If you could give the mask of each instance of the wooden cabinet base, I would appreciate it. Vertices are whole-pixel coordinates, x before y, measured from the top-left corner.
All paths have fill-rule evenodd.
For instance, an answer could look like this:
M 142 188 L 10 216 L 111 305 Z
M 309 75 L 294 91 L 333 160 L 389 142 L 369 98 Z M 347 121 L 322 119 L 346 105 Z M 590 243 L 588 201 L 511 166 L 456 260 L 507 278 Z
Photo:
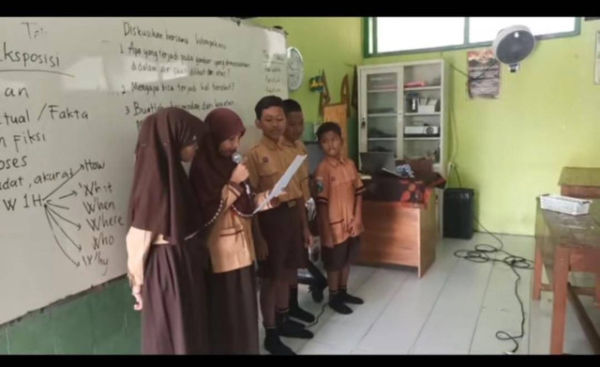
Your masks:
M 418 267 L 418 276 L 422 277 L 435 259 L 435 248 L 440 236 L 438 231 L 435 200 L 435 194 L 427 205 L 418 205 L 407 207 L 398 202 L 363 201 L 363 219 L 365 230 L 361 237 L 361 248 L 358 263 L 368 265 L 386 264 Z

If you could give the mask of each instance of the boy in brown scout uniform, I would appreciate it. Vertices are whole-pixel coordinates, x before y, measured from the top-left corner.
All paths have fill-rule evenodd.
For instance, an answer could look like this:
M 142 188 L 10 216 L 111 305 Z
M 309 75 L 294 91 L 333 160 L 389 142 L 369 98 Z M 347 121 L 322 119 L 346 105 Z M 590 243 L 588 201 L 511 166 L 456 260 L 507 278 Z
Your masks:
M 260 231 L 267 244 L 268 250 L 267 258 L 259 263 L 259 275 L 262 279 L 260 295 L 260 303 L 266 335 L 264 343 L 265 349 L 274 354 L 293 354 L 295 353 L 280 340 L 279 336 L 303 338 L 313 338 L 313 333 L 305 329 L 303 324 L 290 320 L 288 315 L 289 309 L 289 284 L 296 275 L 297 269 L 304 266 L 302 235 L 302 221 L 299 215 L 302 193 L 297 180 L 293 179 L 279 199 L 280 204 L 275 208 L 258 214 Z M 246 164 L 249 172 L 250 183 L 256 192 L 260 192 L 271 189 L 283 175 L 295 156 L 294 152 L 282 144 L 286 121 L 281 98 L 274 96 L 265 96 L 255 106 L 257 127 L 263 131 L 262 140 L 249 151 Z
M 301 107 L 298 102 L 292 99 L 283 100 L 283 105 L 287 123 L 283 143 L 294 151 L 296 155 L 308 155 L 306 148 L 300 139 L 304 131 L 304 117 Z M 303 254 L 305 257 L 305 266 L 312 278 L 309 284 L 309 289 L 315 302 L 321 302 L 323 297 L 323 291 L 327 286 L 327 281 L 320 271 L 308 258 L 307 250 Z M 314 316 L 299 307 L 297 295 L 298 291 L 297 285 L 298 281 L 297 276 L 290 286 L 290 309 L 289 316 L 309 323 L 314 321 Z M 298 180 L 302 191 L 304 204 L 312 200 L 310 184 L 308 160 L 307 158 L 294 178 Z M 306 246 L 313 246 L 312 237 L 308 225 L 307 210 L 303 210 L 301 214 L 303 222 L 303 238 Z
M 359 248 L 359 235 L 363 232 L 362 213 L 362 194 L 365 189 L 353 161 L 347 158 L 342 157 L 341 150 L 343 144 L 340 127 L 336 123 L 326 122 L 319 127 L 317 134 L 320 145 L 326 156 L 319 165 L 315 173 L 318 194 L 317 198 L 318 216 L 323 251 L 322 256 L 327 275 L 329 288 L 329 306 L 338 313 L 350 314 L 353 310 L 345 304 L 362 304 L 363 300 L 347 293 L 347 287 L 350 263 L 356 258 Z

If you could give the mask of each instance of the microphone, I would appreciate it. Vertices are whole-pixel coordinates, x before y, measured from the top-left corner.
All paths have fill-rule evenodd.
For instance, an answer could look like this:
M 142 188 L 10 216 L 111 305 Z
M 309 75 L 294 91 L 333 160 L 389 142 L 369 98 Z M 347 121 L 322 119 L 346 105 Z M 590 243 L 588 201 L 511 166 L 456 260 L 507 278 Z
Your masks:
M 238 152 L 235 152 L 232 156 L 232 161 L 237 164 L 239 164 L 241 163 L 243 159 L 242 155 Z
M 242 164 L 243 159 L 242 155 L 238 152 L 235 152 L 232 156 L 232 161 L 235 163 L 239 165 L 241 162 Z M 244 181 L 243 183 L 246 189 L 246 192 L 249 197 L 251 193 L 250 188 L 250 187 L 247 182 L 248 181 Z

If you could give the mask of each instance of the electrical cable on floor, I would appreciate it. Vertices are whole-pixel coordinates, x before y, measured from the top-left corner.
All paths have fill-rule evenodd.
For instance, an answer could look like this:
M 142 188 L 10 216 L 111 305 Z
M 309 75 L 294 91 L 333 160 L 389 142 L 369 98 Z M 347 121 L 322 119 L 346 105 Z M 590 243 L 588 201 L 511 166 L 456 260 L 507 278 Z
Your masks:
M 524 326 L 525 322 L 525 314 L 524 305 L 519 294 L 518 289 L 521 277 L 516 269 L 524 269 L 529 270 L 533 269 L 534 263 L 533 261 L 510 253 L 504 250 L 504 244 L 501 239 L 487 230 L 477 218 L 474 218 L 478 225 L 488 234 L 494 238 L 500 243 L 500 247 L 496 247 L 489 244 L 482 243 L 476 245 L 474 250 L 458 250 L 454 252 L 455 256 L 472 262 L 481 263 L 495 262 L 502 263 L 510 267 L 516 277 L 514 292 L 519 303 L 522 317 L 520 326 L 521 330 L 520 335 L 512 335 L 506 331 L 502 330 L 497 331 L 495 335 L 496 339 L 504 341 L 511 340 L 515 345 L 510 354 L 515 353 L 519 347 L 518 339 L 522 338 L 525 334 Z M 459 188 L 463 186 L 457 168 L 453 165 L 459 184 Z M 493 257 L 489 255 L 494 253 L 503 253 L 507 255 L 503 258 Z

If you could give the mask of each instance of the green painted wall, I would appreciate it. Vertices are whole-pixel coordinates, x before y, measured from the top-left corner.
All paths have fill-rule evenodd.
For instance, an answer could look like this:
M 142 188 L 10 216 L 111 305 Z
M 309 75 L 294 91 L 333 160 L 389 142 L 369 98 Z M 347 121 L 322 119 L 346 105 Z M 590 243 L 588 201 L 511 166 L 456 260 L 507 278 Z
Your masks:
M 270 27 L 278 25 L 283 27 L 288 34 L 288 45 L 298 48 L 303 56 L 305 67 L 305 74 L 304 83 L 298 91 L 290 93 L 290 98 L 296 99 L 302 106 L 307 124 L 304 139 L 312 140 L 312 122 L 322 122 L 322 117 L 318 114 L 319 98 L 319 92 L 310 92 L 308 83 L 309 79 L 325 71 L 332 103 L 340 102 L 341 85 L 344 75 L 348 75 L 350 84 L 350 92 L 352 90 L 354 67 L 362 63 L 362 38 L 361 19 L 348 17 L 299 17 L 279 18 L 272 17 L 252 19 L 257 24 Z M 349 120 L 349 151 L 351 157 L 357 158 L 357 126 L 356 111 L 352 109 L 352 114 Z

